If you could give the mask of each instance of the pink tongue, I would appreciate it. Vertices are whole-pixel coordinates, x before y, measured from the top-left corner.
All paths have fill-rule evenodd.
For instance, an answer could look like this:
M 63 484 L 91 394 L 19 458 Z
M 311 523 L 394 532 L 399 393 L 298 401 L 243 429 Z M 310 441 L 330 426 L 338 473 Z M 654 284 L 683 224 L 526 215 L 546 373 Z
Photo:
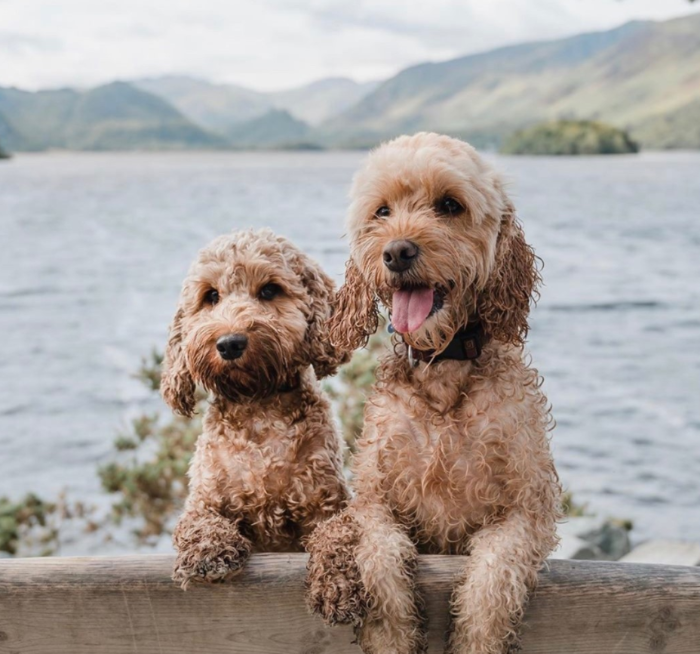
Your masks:
M 418 289 L 399 290 L 395 291 L 392 300 L 392 323 L 395 329 L 400 333 L 409 333 L 415 331 L 420 328 L 430 314 L 433 305 L 434 297 L 434 293 L 432 289 L 426 288 L 416 288 Z

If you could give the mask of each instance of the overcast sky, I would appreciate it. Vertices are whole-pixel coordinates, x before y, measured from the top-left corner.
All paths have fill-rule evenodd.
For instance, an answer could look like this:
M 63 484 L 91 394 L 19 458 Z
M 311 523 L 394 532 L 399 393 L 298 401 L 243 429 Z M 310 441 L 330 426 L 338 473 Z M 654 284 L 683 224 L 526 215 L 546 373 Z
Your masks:
M 347 76 L 360 80 L 383 79 L 416 62 L 441 60 L 526 40 L 539 40 L 614 27 L 632 19 L 663 19 L 700 11 L 700 2 L 692 5 L 684 0 L 59 0 L 0 0 L 0 84 L 31 89 L 64 86 L 91 86 L 111 80 L 180 73 L 267 90 L 291 87 L 329 76 Z

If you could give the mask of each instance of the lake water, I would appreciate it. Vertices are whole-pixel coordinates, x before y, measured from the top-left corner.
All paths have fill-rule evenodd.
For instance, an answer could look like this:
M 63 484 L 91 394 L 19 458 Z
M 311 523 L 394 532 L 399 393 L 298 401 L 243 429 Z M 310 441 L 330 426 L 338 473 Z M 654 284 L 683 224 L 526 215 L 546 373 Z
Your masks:
M 0 493 L 15 496 L 30 489 L 49 496 L 67 487 L 73 497 L 99 502 L 96 466 L 109 457 L 114 433 L 138 412 L 163 407 L 130 376 L 153 348 L 162 348 L 183 277 L 196 251 L 217 234 L 243 226 L 269 226 L 299 243 L 340 281 L 348 246 L 341 238 L 348 185 L 363 153 L 201 153 L 192 154 L 60 154 L 19 156 L 0 166 Z M 492 157 L 511 181 L 512 192 L 529 239 L 545 261 L 543 297 L 533 316 L 530 348 L 559 422 L 552 438 L 556 461 L 565 485 L 594 512 L 634 520 L 636 540 L 657 536 L 700 540 L 700 153 L 650 153 L 635 157 L 553 159 Z

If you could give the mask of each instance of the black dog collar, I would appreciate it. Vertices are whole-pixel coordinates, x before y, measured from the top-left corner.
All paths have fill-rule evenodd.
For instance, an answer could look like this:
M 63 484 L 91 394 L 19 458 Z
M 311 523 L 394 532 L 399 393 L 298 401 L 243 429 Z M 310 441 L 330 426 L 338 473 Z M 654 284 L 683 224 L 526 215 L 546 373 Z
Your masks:
M 444 350 L 437 354 L 432 350 L 418 350 L 408 345 L 409 359 L 426 362 L 446 360 L 468 361 L 477 359 L 481 355 L 483 347 L 488 340 L 481 322 L 477 320 L 458 331 Z

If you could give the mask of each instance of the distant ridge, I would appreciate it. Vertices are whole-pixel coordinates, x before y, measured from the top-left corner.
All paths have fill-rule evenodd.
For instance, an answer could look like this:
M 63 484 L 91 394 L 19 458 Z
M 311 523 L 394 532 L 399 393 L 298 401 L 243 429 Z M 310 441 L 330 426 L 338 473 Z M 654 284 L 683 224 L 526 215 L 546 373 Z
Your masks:
M 327 78 L 300 87 L 278 92 L 260 92 L 230 84 L 216 84 L 200 79 L 184 76 L 167 76 L 156 78 L 144 79 L 133 82 L 137 87 L 159 96 L 169 102 L 191 120 L 203 127 L 226 136 L 242 123 L 262 116 L 272 110 L 284 110 L 297 120 L 313 125 L 317 125 L 349 108 L 375 88 L 376 82 L 361 83 L 345 78 Z
M 628 132 L 643 148 L 700 148 L 700 13 L 664 22 L 630 22 L 616 29 L 550 41 L 514 45 L 438 63 L 424 63 L 406 69 L 382 83 L 361 84 L 344 78 L 329 78 L 295 89 L 269 93 L 182 76 L 174 76 L 113 83 L 87 91 L 61 89 L 32 93 L 0 87 L 0 141 L 7 150 L 82 149 L 86 150 L 220 148 L 367 147 L 402 133 L 431 129 L 465 138 L 478 147 L 496 149 L 514 132 L 545 121 L 601 121 Z
M 295 89 L 267 94 L 276 108 L 285 110 L 298 119 L 308 123 L 313 126 L 319 125 L 325 121 L 340 114 L 353 106 L 379 86 L 379 81 L 359 83 L 347 78 L 338 77 L 323 79 Z
M 79 150 L 106 150 L 216 148 L 225 146 L 225 141 L 193 124 L 162 99 L 122 82 L 115 82 L 84 92 L 67 89 L 31 93 L 14 89 L 0 89 L 0 130 L 6 131 L 7 148 L 14 150 L 41 150 L 53 148 Z
M 318 137 L 330 145 L 367 145 L 401 133 L 419 130 L 435 130 L 465 137 L 480 146 L 497 147 L 504 137 L 516 130 L 546 120 L 572 119 L 599 120 L 627 130 L 646 147 L 683 147 L 700 148 L 700 135 L 692 123 L 699 114 L 700 88 L 700 13 L 665 22 L 632 22 L 610 31 L 579 35 L 564 39 L 511 46 L 435 64 L 429 63 L 408 68 L 385 82 L 347 111 L 323 124 Z
M 275 148 L 308 147 L 307 140 L 311 130 L 307 124 L 294 118 L 288 111 L 272 109 L 262 116 L 242 124 L 230 131 L 228 135 L 231 145 L 242 148 Z
M 192 122 L 207 130 L 224 135 L 237 125 L 263 115 L 273 107 L 267 99 L 257 92 L 237 86 L 213 84 L 207 81 L 185 76 L 167 76 L 133 81 L 135 86 L 159 97 L 172 105 Z
M 0 158 L 8 158 L 9 154 L 8 150 L 3 148 L 9 148 L 14 146 L 19 140 L 17 133 L 6 118 L 0 113 Z

